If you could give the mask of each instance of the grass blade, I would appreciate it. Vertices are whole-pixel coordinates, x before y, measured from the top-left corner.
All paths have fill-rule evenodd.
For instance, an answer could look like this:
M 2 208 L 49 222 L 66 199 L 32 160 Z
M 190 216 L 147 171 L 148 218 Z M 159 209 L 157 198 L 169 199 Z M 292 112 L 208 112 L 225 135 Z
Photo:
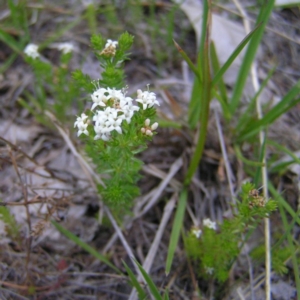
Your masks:
M 161 296 L 159 291 L 158 289 L 151 278 L 141 265 L 135 260 L 135 262 L 137 265 L 144 278 L 147 283 L 151 293 L 154 297 L 157 300 L 163 300 L 162 296 Z
M 174 43 L 176 48 L 183 58 L 185 60 L 192 71 L 196 76 L 200 83 L 202 81 L 200 72 L 199 71 L 194 65 L 188 56 L 185 52 L 174 39 L 173 41 Z
M 189 185 L 192 178 L 194 174 L 197 169 L 202 156 L 206 139 L 208 122 L 209 116 L 209 109 L 211 98 L 211 87 L 210 64 L 210 56 L 209 58 L 210 50 L 210 36 L 211 14 L 211 0 L 205 0 L 203 9 L 203 26 L 205 29 L 205 39 L 202 40 L 203 44 L 200 51 L 202 64 L 203 66 L 202 70 L 202 74 L 203 84 L 199 83 L 200 91 L 201 92 L 198 96 L 198 98 L 201 94 L 201 100 L 196 102 L 196 112 L 201 114 L 196 115 L 197 119 L 197 123 L 200 123 L 200 127 L 198 141 L 190 164 L 187 172 L 185 178 L 184 184 Z M 206 19 L 206 24 L 204 21 Z
M 288 232 L 290 226 L 288 222 L 287 217 L 282 205 L 279 205 L 279 208 L 283 223 L 284 229 L 285 227 L 285 232 L 287 232 L 287 240 L 289 245 L 289 249 L 291 253 L 292 262 L 294 273 L 294 278 L 296 283 L 297 293 L 297 299 L 300 300 L 300 276 L 299 267 L 297 259 L 295 246 L 293 242 L 292 234 L 289 230 Z
M 243 93 L 247 78 L 261 40 L 267 23 L 274 5 L 274 0 L 268 0 L 270 1 L 265 1 L 264 5 L 261 9 L 259 15 L 257 19 L 256 26 L 258 26 L 256 34 L 251 38 L 240 69 L 230 102 L 230 107 L 231 115 L 233 116 L 238 106 L 240 100 Z
M 164 300 L 169 300 L 169 294 L 168 289 L 167 289 L 164 294 L 163 299 Z
M 236 129 L 237 127 L 239 131 L 242 131 L 248 125 L 252 123 L 251 127 L 253 125 L 253 121 L 254 115 L 251 113 L 254 109 L 258 98 L 264 89 L 274 73 L 276 69 L 276 66 L 269 71 L 269 72 L 267 76 L 261 84 L 259 88 L 259 89 L 251 100 L 247 108 L 243 114 L 239 118 L 237 126 L 236 124 Z
M 10 35 L 1 29 L 0 30 L 0 40 L 6 44 L 14 51 L 19 54 L 21 54 L 22 53 L 21 44 L 20 44 Z
M 214 77 L 212 81 L 212 84 L 213 86 L 217 84 L 224 74 L 229 68 L 233 62 L 247 44 L 254 35 L 257 34 L 258 30 L 260 26 L 257 26 L 243 39 L 221 68 L 218 71 Z
M 224 82 L 222 77 L 223 74 L 216 80 L 216 75 L 212 81 L 212 88 L 214 85 L 218 85 L 221 97 L 226 104 L 228 103 L 227 90 Z M 212 63 L 212 67 L 214 72 L 214 74 L 219 74 L 220 70 L 220 65 L 217 54 L 214 42 L 211 42 L 210 53 Z M 216 82 L 214 83 L 215 80 Z
M 294 99 L 300 92 L 300 81 L 298 81 L 296 85 L 286 94 L 280 102 L 273 107 L 270 111 L 266 113 L 262 119 L 255 121 L 257 122 L 252 122 L 241 132 L 240 133 L 238 139 L 237 137 L 238 142 L 243 141 L 259 132 L 262 128 L 267 126 L 274 122 L 280 116 L 298 103 L 300 102 L 300 98 L 294 100 Z
M 139 299 L 146 299 L 147 297 L 147 293 L 146 293 L 141 285 L 137 279 L 137 278 L 130 268 L 128 266 L 124 261 L 122 261 L 129 276 L 132 284 L 136 289 L 139 297 Z
M 110 267 L 118 273 L 122 275 L 123 275 L 121 271 L 110 262 L 106 257 L 101 254 L 95 249 L 83 241 L 71 232 L 65 228 L 63 227 L 58 223 L 54 221 L 51 221 L 52 223 L 56 228 L 59 231 L 72 241 L 89 253 L 99 260 L 104 263 Z
M 217 99 L 219 102 L 222 108 L 223 114 L 225 118 L 226 119 L 230 119 L 230 113 L 228 104 L 227 89 L 222 77 L 220 77 L 219 82 L 216 83 L 217 88 L 218 86 L 219 94 L 214 87 L 212 83 L 212 88 L 213 97 Z M 210 53 L 211 60 L 213 72 L 216 74 L 220 71 L 220 65 L 215 47 L 214 42 L 211 42 Z
M 187 197 L 187 190 L 188 189 L 184 188 L 181 193 L 179 199 L 178 205 L 173 223 L 173 226 L 171 234 L 170 239 L 166 264 L 166 274 L 168 275 L 171 269 L 171 267 L 175 252 L 178 244 L 180 233 L 182 226 L 186 207 Z
M 189 124 L 192 129 L 195 129 L 198 123 L 202 120 L 201 116 L 204 109 L 206 112 L 205 103 L 206 99 L 203 98 L 205 93 L 203 87 L 205 84 L 206 74 L 207 74 L 205 65 L 209 65 L 209 52 L 208 50 L 210 42 L 210 26 L 211 22 L 210 11 L 210 5 L 209 0 L 204 0 L 203 4 L 202 25 L 201 38 L 197 62 L 197 68 L 200 75 L 200 81 L 197 76 L 197 78 L 195 78 L 192 92 L 191 99 L 189 106 L 188 115 Z M 209 76 L 210 79 L 210 73 Z
M 239 159 L 244 163 L 250 166 L 254 166 L 261 167 L 265 165 L 262 162 L 249 160 L 250 159 L 245 158 L 242 153 L 239 146 L 238 145 L 234 145 L 234 149 L 237 157 Z
M 278 204 L 283 206 L 284 208 L 291 216 L 297 223 L 299 226 L 300 224 L 300 218 L 297 213 L 293 209 L 284 199 L 277 191 L 270 181 L 268 184 L 268 189 L 269 189 L 271 193 L 273 198 L 277 201 L 278 201 Z

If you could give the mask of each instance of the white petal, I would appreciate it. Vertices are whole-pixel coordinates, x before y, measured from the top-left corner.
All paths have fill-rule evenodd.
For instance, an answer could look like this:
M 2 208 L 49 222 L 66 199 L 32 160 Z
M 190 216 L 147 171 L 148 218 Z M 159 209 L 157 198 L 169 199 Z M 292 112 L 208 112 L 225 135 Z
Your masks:
M 152 124 L 151 128 L 152 130 L 156 130 L 158 127 L 158 123 L 156 122 L 153 124 Z

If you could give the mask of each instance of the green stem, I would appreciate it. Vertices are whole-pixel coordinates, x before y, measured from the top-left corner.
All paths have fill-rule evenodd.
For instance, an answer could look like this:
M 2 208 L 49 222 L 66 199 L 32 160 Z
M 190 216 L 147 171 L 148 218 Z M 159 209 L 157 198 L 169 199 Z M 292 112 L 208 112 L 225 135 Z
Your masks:
M 200 125 L 199 136 L 195 151 L 188 169 L 184 182 L 185 186 L 189 185 L 194 174 L 198 167 L 200 160 L 202 156 L 206 139 L 207 130 L 209 117 L 209 108 L 211 97 L 211 87 L 210 64 L 209 54 L 210 52 L 209 48 L 210 44 L 210 27 L 209 29 L 210 22 L 211 4 L 210 0 L 206 0 L 204 3 L 204 11 L 203 15 L 207 16 L 202 18 L 207 22 L 202 25 L 206 28 L 205 33 L 206 36 L 203 47 L 200 47 L 203 49 L 201 57 L 202 59 L 202 72 L 203 86 L 201 95 L 201 99 L 200 120 Z

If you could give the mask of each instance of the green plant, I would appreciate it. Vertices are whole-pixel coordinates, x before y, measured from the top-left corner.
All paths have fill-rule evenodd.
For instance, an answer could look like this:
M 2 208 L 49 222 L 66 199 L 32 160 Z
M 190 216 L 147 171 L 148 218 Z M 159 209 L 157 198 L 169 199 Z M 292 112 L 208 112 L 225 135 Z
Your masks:
M 277 208 L 276 201 L 269 199 L 267 202 L 250 183 L 245 183 L 242 187 L 240 198 L 236 205 L 236 212 L 233 218 L 224 220 L 217 228 L 217 224 L 207 219 L 203 220 L 202 231 L 194 227 L 185 238 L 185 246 L 187 253 L 193 260 L 197 261 L 197 268 L 202 277 L 211 277 L 221 282 L 227 280 L 232 265 L 239 254 L 241 249 L 253 231 L 261 221 Z
M 5 228 L 4 228 L 7 235 L 8 236 L 14 241 L 20 243 L 21 239 L 20 232 L 20 227 L 17 223 L 15 219 L 7 207 L 1 206 L 0 205 L 0 222 L 3 222 Z
M 26 62 L 31 66 L 34 73 L 35 82 L 34 85 L 34 94 L 27 93 L 26 95 L 30 100 L 32 107 L 23 99 L 20 99 L 19 102 L 35 115 L 37 119 L 38 119 L 49 126 L 49 122 L 44 117 L 45 110 L 48 110 L 55 115 L 58 120 L 63 123 L 66 123 L 71 114 L 70 109 L 79 97 L 80 92 L 80 88 L 71 78 L 69 74 L 69 67 L 72 56 L 73 45 L 69 43 L 58 43 L 52 45 L 61 52 L 58 66 L 53 65 L 50 61 L 45 60 L 38 51 L 39 47 L 34 44 L 28 44 L 24 50 Z
M 90 93 L 93 85 L 95 90 L 91 95 L 93 103 L 89 111 L 77 118 L 75 125 L 78 129 L 78 135 L 85 133 L 86 151 L 93 161 L 99 173 L 103 175 L 103 184 L 98 185 L 99 193 L 105 204 L 122 210 L 131 207 L 134 199 L 140 193 L 136 183 L 140 177 L 139 171 L 141 170 L 142 163 L 135 155 L 147 148 L 147 143 L 152 137 L 158 125 L 155 121 L 155 110 L 154 106 L 159 104 L 154 93 L 148 90 L 143 92 L 138 89 L 135 104 L 132 98 L 127 96 L 127 89 L 124 82 L 123 62 L 128 59 L 128 51 L 133 41 L 133 36 L 125 33 L 119 37 L 118 41 L 104 40 L 101 35 L 94 35 L 91 39 L 93 48 L 103 70 L 101 79 L 93 81 L 80 71 L 76 71 L 73 76 L 78 83 Z

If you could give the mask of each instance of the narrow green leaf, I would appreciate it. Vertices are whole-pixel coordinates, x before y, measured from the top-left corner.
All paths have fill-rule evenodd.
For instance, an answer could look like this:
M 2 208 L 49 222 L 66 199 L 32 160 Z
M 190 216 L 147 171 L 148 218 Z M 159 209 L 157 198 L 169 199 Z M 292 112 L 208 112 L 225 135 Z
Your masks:
M 163 300 L 158 289 L 151 278 L 140 264 L 135 260 L 135 262 L 137 265 L 144 278 L 147 283 L 151 293 L 154 297 L 157 300 Z
M 213 97 L 217 99 L 221 105 L 225 119 L 230 119 L 230 113 L 228 104 L 227 89 L 222 77 L 221 76 L 219 82 L 216 83 L 215 89 L 212 83 L 212 89 Z M 210 54 L 212 65 L 213 73 L 216 74 L 218 73 L 220 69 L 220 65 L 217 54 L 215 46 L 212 40 L 210 50 Z M 216 91 L 216 87 L 218 87 L 219 93 Z
M 85 15 L 85 17 L 88 23 L 90 32 L 92 34 L 97 34 L 97 13 L 98 15 L 97 8 L 93 3 L 92 1 L 91 4 L 87 5 Z
M 220 94 L 224 103 L 226 104 L 228 103 L 227 94 L 227 90 L 224 82 L 222 77 L 223 73 L 217 81 L 215 76 L 213 80 L 212 81 L 212 87 L 216 84 L 219 88 Z M 212 67 L 214 72 L 214 74 L 218 74 L 220 70 L 220 65 L 217 54 L 214 42 L 211 42 L 210 53 L 212 63 Z M 213 82 L 216 81 L 216 83 Z
M 277 191 L 274 186 L 273 186 L 271 182 L 268 182 L 268 188 L 270 191 L 274 200 L 278 201 L 279 204 L 283 206 L 286 211 L 293 217 L 298 224 L 299 226 L 300 224 L 300 218 L 294 210 L 284 199 Z
M 282 100 L 275 105 L 271 110 L 266 113 L 262 119 L 258 120 L 255 122 L 253 122 L 242 131 L 240 133 L 238 139 L 237 137 L 238 142 L 243 141 L 252 136 L 258 133 L 263 127 L 268 126 L 271 124 L 279 117 L 284 113 L 300 102 L 300 98 L 294 100 L 294 99 L 300 92 L 300 81 L 298 81 L 296 85 L 284 96 Z
M 2 74 L 11 66 L 18 56 L 16 53 L 12 53 L 5 61 L 5 62 L 2 63 L 0 69 L 0 74 Z
M 118 273 L 122 275 L 123 275 L 121 271 L 110 262 L 106 257 L 101 254 L 95 249 L 83 241 L 71 232 L 65 228 L 63 227 L 58 223 L 53 220 L 52 223 L 56 228 L 59 231 L 72 241 L 89 253 L 99 260 L 104 263 L 110 267 Z
M 163 296 L 163 300 L 169 300 L 169 293 L 167 288 Z
M 258 166 L 256 170 L 255 175 L 253 179 L 254 185 L 258 187 L 261 182 L 262 171 L 262 167 L 260 166 Z M 265 138 L 259 150 L 259 160 L 261 163 L 261 165 L 265 156 L 266 150 L 266 138 Z
M 300 166 L 300 158 L 296 155 L 290 150 L 274 141 L 269 139 L 267 139 L 266 143 L 275 147 L 279 150 L 285 153 L 291 157 L 294 161 L 294 163 L 298 163 Z
M 192 71 L 197 77 L 200 83 L 202 81 L 201 78 L 201 76 L 198 69 L 196 68 L 188 56 L 184 51 L 178 44 L 174 39 L 173 41 L 174 43 L 176 48 L 183 58 L 185 60 Z
M 144 290 L 141 285 L 138 281 L 135 275 L 132 271 L 124 261 L 122 261 L 129 276 L 132 284 L 136 289 L 139 297 L 139 299 L 145 299 L 147 298 L 147 294 Z
M 211 98 L 211 87 L 210 64 L 210 56 L 209 58 L 210 51 L 209 49 L 210 45 L 210 41 L 209 24 L 206 24 L 205 43 L 201 53 L 201 60 L 203 65 L 202 72 L 203 86 L 201 92 L 201 99 L 198 103 L 197 112 L 200 108 L 200 114 L 198 118 L 198 122 L 200 123 L 200 127 L 198 141 L 189 166 L 185 179 L 184 184 L 189 185 L 194 174 L 197 169 L 202 156 L 206 139 L 208 122 L 209 116 L 209 109 Z M 204 10 L 203 14 L 207 14 L 208 15 L 203 17 L 208 23 L 211 19 L 211 5 L 210 0 L 206 0 L 204 3 Z
M 253 116 L 255 116 L 251 112 L 255 111 L 255 108 L 256 102 L 261 93 L 264 89 L 272 76 L 274 73 L 276 69 L 276 67 L 273 67 L 269 72 L 267 76 L 263 81 L 261 84 L 259 89 L 249 103 L 247 108 L 243 114 L 239 118 L 238 123 L 236 127 L 238 132 L 240 132 L 246 127 L 250 125 L 251 127 L 253 124 Z
M 1 29 L 0 30 L 0 40 L 6 44 L 14 51 L 19 54 L 21 54 L 23 49 L 22 48 L 20 44 L 10 35 Z
M 240 43 L 237 47 L 224 64 L 219 70 L 214 77 L 212 81 L 212 86 L 216 85 L 225 73 L 229 68 L 233 62 L 247 44 L 254 35 L 257 34 L 259 27 L 259 25 L 253 29 Z
M 230 108 L 231 114 L 233 117 L 237 108 L 243 93 L 247 78 L 261 40 L 267 23 L 274 5 L 274 0 L 264 1 L 264 4 L 261 9 L 257 19 L 256 26 L 260 25 L 259 26 L 255 35 L 251 39 L 248 46 L 241 66 L 239 72 L 236 83 L 234 86 L 234 88 L 230 103 Z
M 194 80 L 193 87 L 191 95 L 191 97 L 188 109 L 188 117 L 189 125 L 191 129 L 195 129 L 199 121 L 199 117 L 201 109 L 201 100 L 202 88 L 203 84 L 199 81 L 197 77 L 195 77 Z M 198 62 L 197 67 L 201 73 L 201 66 L 200 62 Z
M 193 87 L 188 113 L 188 118 L 191 129 L 195 129 L 200 120 L 201 122 L 201 111 L 206 109 L 204 102 L 207 101 L 202 98 L 207 93 L 203 91 L 203 87 L 206 73 L 204 64 L 209 64 L 209 50 L 208 52 L 209 44 L 208 37 L 209 33 L 210 11 L 210 0 L 204 0 L 203 3 L 202 26 L 200 46 L 197 61 L 197 68 L 200 75 L 200 81 L 198 77 L 195 77 Z
M 179 199 L 178 205 L 173 223 L 173 226 L 171 234 L 170 239 L 166 264 L 166 274 L 168 275 L 171 269 L 172 264 L 175 252 L 178 244 L 180 233 L 183 223 L 184 216 L 186 207 L 187 197 L 188 193 L 186 188 L 184 188 L 181 192 Z
M 230 118 L 230 112 L 228 104 L 224 101 L 223 97 L 215 90 L 217 89 L 212 89 L 212 98 L 216 98 L 219 102 L 221 105 L 223 112 L 223 114 L 226 120 L 229 120 Z
M 297 291 L 297 299 L 300 300 L 300 276 L 299 267 L 296 254 L 296 249 L 293 240 L 292 234 L 289 230 L 288 232 L 290 226 L 289 225 L 286 214 L 284 210 L 282 205 L 279 205 L 280 213 L 282 218 L 284 229 L 285 227 L 285 232 L 287 232 L 287 242 L 288 240 L 289 247 L 291 254 L 292 262 L 294 273 L 294 278 L 296 283 Z
M 265 165 L 261 162 L 256 161 L 252 161 L 244 157 L 238 145 L 234 145 L 234 148 L 236 155 L 238 158 L 239 159 L 246 164 L 252 166 L 257 166 L 261 167 Z

